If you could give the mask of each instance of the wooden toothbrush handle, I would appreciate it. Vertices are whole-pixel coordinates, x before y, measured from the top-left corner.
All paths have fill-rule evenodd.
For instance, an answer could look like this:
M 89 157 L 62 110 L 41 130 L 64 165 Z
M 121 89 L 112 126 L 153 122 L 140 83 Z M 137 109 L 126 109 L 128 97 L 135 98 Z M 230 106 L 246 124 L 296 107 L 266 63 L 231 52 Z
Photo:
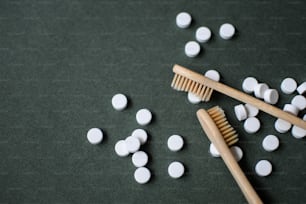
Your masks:
M 289 122 L 306 130 L 306 122 L 299 118 L 272 105 L 268 104 L 261 100 L 255 98 L 238 90 L 226 85 L 219 82 L 217 82 L 208 78 L 201 74 L 192 71 L 188 69 L 178 65 L 174 65 L 173 70 L 176 73 L 181 74 L 192 80 L 193 80 L 210 88 L 233 98 L 239 101 L 250 104 L 263 111 L 277 118 L 280 118 Z
M 244 195 L 248 203 L 255 204 L 262 204 L 263 202 L 262 201 L 254 189 L 241 169 L 237 162 L 226 143 L 225 142 L 223 137 L 213 121 L 205 110 L 202 109 L 197 112 L 197 116 L 202 127 L 202 128 L 210 140 L 215 146 L 219 152 L 224 162 L 234 178 Z

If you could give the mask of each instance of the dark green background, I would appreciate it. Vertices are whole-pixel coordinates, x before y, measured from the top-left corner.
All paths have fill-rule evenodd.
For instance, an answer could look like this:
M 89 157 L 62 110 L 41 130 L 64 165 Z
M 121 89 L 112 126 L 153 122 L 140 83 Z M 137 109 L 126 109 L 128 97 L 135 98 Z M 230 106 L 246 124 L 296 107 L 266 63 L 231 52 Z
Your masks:
M 245 199 L 222 161 L 208 155 L 209 143 L 195 116 L 196 109 L 220 105 L 225 110 L 230 122 L 240 134 L 239 146 L 244 150 L 244 157 L 240 165 L 262 198 L 267 203 L 306 203 L 305 140 L 294 139 L 290 134 L 278 134 L 273 127 L 275 119 L 263 113 L 258 116 L 262 123 L 260 131 L 253 135 L 246 134 L 241 123 L 234 117 L 233 108 L 238 102 L 215 92 L 211 102 L 193 105 L 188 102 L 185 93 L 177 92 L 170 88 L 173 64 L 177 63 L 203 73 L 209 69 L 216 69 L 221 73 L 223 82 L 240 90 L 244 78 L 251 75 L 279 90 L 280 83 L 285 77 L 292 76 L 299 83 L 305 81 L 306 21 L 306 4 L 303 0 L 285 1 L 224 1 L 218 0 L 168 1 L 56 0 L 0 0 L 0 203 L 246 203 Z M 118 158 L 113 151 L 115 142 L 131 134 L 132 130 L 139 127 L 135 120 L 135 112 L 144 106 L 154 113 L 154 122 L 144 128 L 150 133 L 149 142 L 142 148 L 150 154 L 149 168 L 154 175 L 147 185 L 138 185 L 133 178 L 134 169 L 130 158 Z M 213 37 L 209 43 L 201 45 L 204 51 L 195 59 L 187 58 L 183 52 L 186 41 L 194 40 L 195 29 L 203 24 L 212 29 Z M 170 178 L 167 173 L 167 166 L 173 159 L 185 163 L 187 171 L 183 178 L 176 180 Z M 277 134 L 281 142 L 279 150 L 271 153 L 265 152 L 260 144 L 266 134 Z M 263 178 L 256 175 L 253 167 L 259 159 L 269 159 L 273 165 L 273 172 L 269 177 Z M 90 145 L 86 138 L 87 130 L 92 127 L 101 127 L 106 135 L 103 143 L 97 146 Z M 122 112 L 114 111 L 111 105 L 111 97 L 120 91 L 129 97 L 129 107 Z M 167 138 L 173 134 L 181 134 L 185 140 L 185 148 L 176 154 L 167 149 Z M 218 36 L 219 25 L 230 21 L 238 30 L 236 37 L 228 42 Z M 175 15 L 182 11 L 189 11 L 193 17 L 192 26 L 186 30 L 177 28 L 175 24 Z M 294 95 L 281 95 L 278 107 L 289 102 Z

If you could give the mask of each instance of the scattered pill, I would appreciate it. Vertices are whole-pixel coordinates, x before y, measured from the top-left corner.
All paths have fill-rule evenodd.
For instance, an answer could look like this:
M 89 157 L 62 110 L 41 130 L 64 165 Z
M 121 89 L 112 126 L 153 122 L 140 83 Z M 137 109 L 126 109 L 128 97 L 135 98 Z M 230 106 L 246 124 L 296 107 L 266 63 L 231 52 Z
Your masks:
M 285 104 L 284 108 L 283 109 L 283 110 L 292 114 L 296 116 L 298 115 L 299 109 L 295 106 L 291 104 Z
M 143 129 L 136 129 L 132 132 L 131 136 L 136 137 L 138 138 L 141 144 L 142 145 L 146 143 L 148 138 L 148 136 L 147 132 Z
M 306 136 L 306 130 L 297 126 L 293 126 L 291 132 L 292 134 L 295 138 L 300 139 Z M 306 121 L 306 113 L 303 118 L 304 121 Z
M 291 104 L 298 108 L 301 112 L 302 111 L 306 108 L 306 98 L 302 95 L 297 95 L 292 99 Z
M 281 85 L 281 89 L 283 93 L 287 94 L 291 94 L 297 89 L 297 85 L 296 81 L 292 78 L 286 78 L 282 81 Z
M 101 129 L 97 128 L 91 128 L 87 133 L 87 138 L 89 142 L 90 143 L 95 145 L 100 143 L 101 141 L 102 143 L 103 137 L 103 133 Z
M 288 122 L 282 119 L 278 118 L 275 123 L 274 126 L 277 132 L 281 133 L 285 133 L 289 131 L 291 127 L 291 124 Z
M 138 124 L 143 126 L 147 125 L 151 122 L 152 118 L 152 113 L 147 109 L 140 109 L 136 114 L 136 120 Z
M 234 108 L 234 111 L 236 116 L 239 121 L 245 120 L 247 117 L 247 111 L 244 105 L 242 104 L 238 105 L 237 104 Z
M 220 81 L 220 75 L 218 71 L 214 70 L 209 70 L 205 72 L 205 76 L 215 81 Z
M 117 94 L 113 96 L 112 99 L 112 105 L 114 109 L 120 111 L 124 110 L 127 106 L 128 101 L 126 96 L 122 94 Z
M 255 170 L 258 175 L 264 177 L 270 175 L 272 171 L 272 164 L 267 160 L 262 160 L 258 161 L 255 167 Z
M 203 27 L 199 27 L 196 31 L 196 32 L 195 36 L 198 42 L 203 43 L 209 41 L 209 40 L 211 37 L 211 31 L 208 27 L 202 26 Z
M 213 144 L 212 142 L 210 145 L 209 151 L 210 153 L 213 157 L 220 157 L 220 153 L 219 152 Z
M 264 83 L 261 83 L 257 84 L 254 88 L 254 93 L 257 98 L 259 98 L 263 99 L 264 97 L 264 95 L 265 91 L 269 89 L 268 85 Z
M 188 28 L 190 26 L 192 19 L 191 15 L 189 13 L 185 12 L 183 12 L 179 13 L 176 17 L 176 23 L 178 27 L 183 28 Z
M 146 153 L 143 151 L 139 151 L 135 152 L 132 156 L 132 163 L 133 163 L 135 167 L 141 167 L 145 166 L 148 162 L 148 157 L 147 153 Z
M 297 89 L 298 93 L 302 95 L 302 94 L 306 93 L 306 82 L 304 82 L 300 85 L 299 85 Z
M 244 128 L 247 133 L 251 134 L 255 133 L 259 130 L 261 125 L 260 126 L 260 121 L 255 117 L 251 117 L 247 119 L 246 119 L 244 123 Z
M 130 136 L 125 139 L 126 147 L 129 153 L 133 153 L 139 150 L 141 144 L 138 138 L 131 136 Z
M 245 104 L 245 107 L 247 111 L 248 117 L 254 117 L 258 115 L 259 111 L 259 109 L 254 106 L 249 104 Z
M 199 44 L 197 42 L 193 41 L 190 41 L 186 43 L 185 48 L 185 54 L 189 57 L 196 57 L 200 52 L 201 48 Z
M 226 23 L 224 25 L 223 23 L 220 27 L 219 32 L 220 37 L 226 40 L 230 39 L 234 36 L 235 32 L 235 28 L 232 24 Z
M 263 140 L 262 145 L 265 150 L 269 152 L 275 151 L 279 146 L 279 140 L 277 136 L 273 135 L 267 135 Z
M 188 93 L 187 97 L 189 102 L 193 104 L 199 104 L 201 102 L 201 98 L 196 95 L 193 93 L 192 92 L 188 92 Z
M 182 176 L 183 176 L 185 170 L 184 166 L 181 162 L 175 161 L 171 163 L 168 167 L 168 172 L 169 176 L 176 179 L 181 177 Z
M 183 138 L 179 135 L 173 135 L 169 137 L 167 143 L 169 150 L 176 152 L 177 151 L 181 150 L 184 144 L 184 142 Z
M 150 180 L 151 176 L 151 173 L 149 169 L 145 167 L 140 167 L 136 169 L 134 173 L 134 177 L 137 183 L 141 184 L 145 184 L 146 183 Z
M 277 90 L 275 89 L 267 89 L 264 93 L 264 101 L 270 104 L 275 104 L 277 103 L 279 98 L 279 94 Z
M 253 93 L 254 91 L 255 86 L 259 85 L 258 84 L 258 80 L 257 82 L 256 78 L 252 77 L 248 77 L 245 79 L 244 80 L 242 84 L 242 89 L 247 93 Z
M 237 146 L 233 146 L 231 147 L 230 148 L 230 149 L 233 155 L 237 162 L 239 162 L 241 160 L 243 156 L 243 152 L 241 148 Z
M 125 156 L 129 155 L 129 152 L 126 145 L 125 140 L 119 140 L 115 145 L 115 151 L 117 155 L 121 157 L 125 157 Z

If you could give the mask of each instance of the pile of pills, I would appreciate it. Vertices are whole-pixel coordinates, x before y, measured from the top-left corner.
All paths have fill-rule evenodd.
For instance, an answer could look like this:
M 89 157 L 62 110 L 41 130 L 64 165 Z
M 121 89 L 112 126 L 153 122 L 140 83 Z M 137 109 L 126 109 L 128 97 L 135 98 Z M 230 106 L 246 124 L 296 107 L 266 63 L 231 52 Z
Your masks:
M 174 161 L 170 163 L 168 167 L 168 173 L 170 177 L 176 179 L 181 177 L 184 175 L 185 169 L 184 165 L 180 162 L 178 161 Z M 177 152 L 181 150 L 182 149 L 184 145 L 184 141 L 181 135 L 173 135 L 168 138 L 167 143 L 168 149 L 173 152 Z
M 186 56 L 190 57 L 192 58 L 197 56 L 201 51 L 201 47 L 199 43 L 204 43 L 208 42 L 211 38 L 212 34 L 211 30 L 207 27 L 205 26 L 201 26 L 196 29 L 195 36 L 196 41 L 190 41 L 185 44 L 185 48 L 184 49 Z M 180 28 L 185 29 L 189 27 L 191 25 L 192 21 L 192 17 L 189 13 L 185 12 L 180 12 L 176 17 L 176 25 Z M 225 23 L 220 26 L 219 30 L 219 34 L 222 39 L 227 40 L 231 39 L 235 34 L 235 28 L 232 24 L 226 23 Z

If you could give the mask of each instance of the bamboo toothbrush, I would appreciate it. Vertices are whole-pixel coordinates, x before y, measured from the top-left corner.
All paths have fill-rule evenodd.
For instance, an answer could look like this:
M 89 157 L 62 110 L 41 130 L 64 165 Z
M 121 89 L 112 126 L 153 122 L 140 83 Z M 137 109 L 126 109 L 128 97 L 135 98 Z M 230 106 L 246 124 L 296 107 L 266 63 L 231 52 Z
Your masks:
M 216 106 L 206 111 L 203 109 L 197 110 L 197 116 L 200 123 L 204 131 L 211 142 L 212 142 L 219 152 L 222 158 L 244 195 L 247 201 L 252 204 L 258 204 L 263 203 L 250 183 L 239 166 L 228 146 L 228 145 L 224 139 L 230 137 L 236 138 L 237 136 L 235 131 L 227 121 L 223 110 L 220 107 Z
M 216 81 L 210 79 L 201 74 L 192 71 L 188 69 L 178 65 L 174 65 L 173 70 L 175 74 L 171 86 L 175 89 L 181 91 L 191 92 L 199 96 L 202 101 L 209 101 L 211 97 L 213 90 L 217 91 L 233 98 L 239 101 L 250 104 L 267 113 L 278 118 L 280 118 L 289 122 L 306 130 L 306 122 L 299 118 L 276 107 L 266 103 L 249 95 Z

